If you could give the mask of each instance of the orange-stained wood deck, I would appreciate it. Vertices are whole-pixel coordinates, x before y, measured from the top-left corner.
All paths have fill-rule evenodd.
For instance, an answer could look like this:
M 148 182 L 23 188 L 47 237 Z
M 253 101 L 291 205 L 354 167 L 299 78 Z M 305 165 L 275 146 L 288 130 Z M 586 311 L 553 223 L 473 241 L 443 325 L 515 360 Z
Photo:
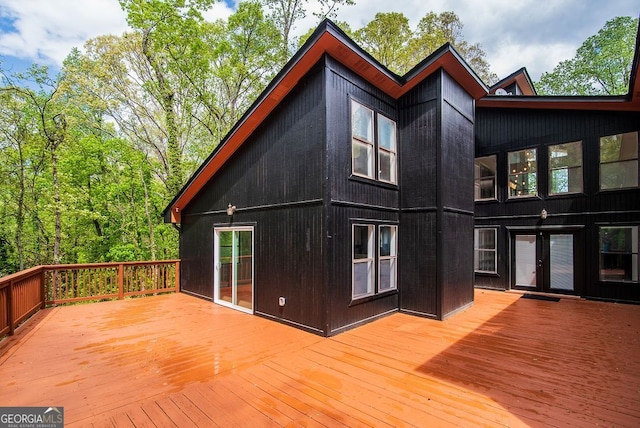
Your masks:
M 49 309 L 16 331 L 11 348 L 0 344 L 0 406 L 64 406 L 67 426 L 391 426 L 531 426 L 536 427 L 593 426 L 640 427 L 640 307 L 572 299 L 557 302 L 523 299 L 518 294 L 476 290 L 476 305 L 442 323 L 399 313 L 328 339 L 181 294 Z

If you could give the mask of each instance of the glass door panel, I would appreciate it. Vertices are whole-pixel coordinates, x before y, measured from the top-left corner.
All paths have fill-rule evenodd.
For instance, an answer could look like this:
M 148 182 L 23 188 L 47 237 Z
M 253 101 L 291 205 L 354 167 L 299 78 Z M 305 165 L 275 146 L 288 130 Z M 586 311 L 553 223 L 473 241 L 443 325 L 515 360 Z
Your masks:
M 214 277 L 214 302 L 246 312 L 253 313 L 253 227 L 240 227 L 238 228 L 215 228 L 214 233 L 214 266 L 216 271 Z
M 216 299 L 230 303 L 233 303 L 233 298 L 232 283 L 234 282 L 233 267 L 233 232 L 229 231 L 220 231 L 218 236 L 219 240 L 218 251 L 218 282 L 219 286 L 217 288 Z
M 515 285 L 522 287 L 530 287 L 535 288 L 537 284 L 537 263 L 536 250 L 537 246 L 536 235 L 515 235 Z
M 573 235 L 569 234 L 551 234 L 549 237 L 549 268 L 550 274 L 549 285 L 551 289 L 570 291 L 574 291 L 574 280 Z
M 247 309 L 252 310 L 253 304 L 253 257 L 252 253 L 253 245 L 253 233 L 249 229 L 235 232 L 235 242 L 237 246 L 235 262 L 235 277 L 237 280 L 235 284 L 236 290 L 234 304 Z

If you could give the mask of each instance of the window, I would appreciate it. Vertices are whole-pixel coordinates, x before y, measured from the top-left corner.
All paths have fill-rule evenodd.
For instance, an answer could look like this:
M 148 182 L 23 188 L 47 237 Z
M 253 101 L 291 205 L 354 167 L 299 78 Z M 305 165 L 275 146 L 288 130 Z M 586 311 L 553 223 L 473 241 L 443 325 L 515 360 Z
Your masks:
M 397 288 L 396 282 L 397 280 L 397 255 L 396 236 L 397 226 L 379 226 L 379 292 L 395 289 Z
M 353 225 L 353 298 L 366 296 L 373 293 L 374 253 L 374 226 Z
M 537 187 L 537 172 L 536 149 L 521 150 L 523 151 L 510 152 L 508 155 L 509 177 L 509 198 L 537 196 L 538 192 Z
M 623 227 L 600 227 L 600 280 L 605 281 L 619 281 L 638 282 L 639 261 L 638 256 L 639 226 L 625 226 Z
M 352 100 L 352 174 L 390 183 L 397 184 L 397 146 L 396 123 L 390 119 Z M 373 155 L 377 150 L 377 156 Z M 377 132 L 374 133 L 374 126 Z
M 396 183 L 397 179 L 396 178 L 397 173 L 396 170 L 396 128 L 395 122 L 381 115 L 378 115 L 378 137 L 379 147 L 378 151 L 379 173 L 379 180 L 391 183 Z
M 496 155 L 491 156 L 475 158 L 474 177 L 474 196 L 476 201 L 487 200 L 492 200 L 496 199 Z
M 581 193 L 583 188 L 582 155 L 582 142 L 578 141 L 557 145 L 549 146 L 549 194 L 554 195 L 572 193 Z
M 373 225 L 353 224 L 352 288 L 352 298 L 356 299 L 395 289 L 397 288 L 397 226 L 381 225 L 377 228 Z M 378 244 L 377 253 L 375 248 L 376 236 Z
M 638 132 L 627 133 L 608 136 L 600 138 L 600 190 L 638 187 Z
M 488 273 L 497 273 L 497 228 L 476 228 L 474 231 L 474 268 L 475 272 Z

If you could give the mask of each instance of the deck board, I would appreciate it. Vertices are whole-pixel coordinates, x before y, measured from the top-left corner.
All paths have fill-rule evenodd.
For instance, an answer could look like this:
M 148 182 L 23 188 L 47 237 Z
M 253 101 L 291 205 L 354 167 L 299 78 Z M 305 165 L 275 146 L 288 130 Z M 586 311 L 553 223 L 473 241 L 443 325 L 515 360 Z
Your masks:
M 266 319 L 242 313 L 182 294 L 47 309 L 17 331 L 10 344 L 0 344 L 0 405 L 64 406 L 67 426 L 126 427 L 163 426 L 306 426 L 311 427 L 358 426 L 530 426 L 534 427 L 593 426 L 640 427 L 640 307 L 567 298 L 557 302 L 523 299 L 517 294 L 476 289 L 474 306 L 442 322 L 397 313 L 331 338 L 322 338 Z

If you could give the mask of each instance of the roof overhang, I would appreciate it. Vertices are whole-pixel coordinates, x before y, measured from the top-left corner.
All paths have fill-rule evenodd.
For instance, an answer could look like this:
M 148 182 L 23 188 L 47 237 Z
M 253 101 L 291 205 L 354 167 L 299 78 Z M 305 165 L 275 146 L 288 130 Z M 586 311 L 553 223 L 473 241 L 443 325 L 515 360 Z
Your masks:
M 640 111 L 640 97 L 636 96 L 630 100 L 628 96 L 613 96 L 609 97 L 597 96 L 511 96 L 489 95 L 476 101 L 476 107 L 497 108 L 532 109 L 580 110 L 624 111 Z

